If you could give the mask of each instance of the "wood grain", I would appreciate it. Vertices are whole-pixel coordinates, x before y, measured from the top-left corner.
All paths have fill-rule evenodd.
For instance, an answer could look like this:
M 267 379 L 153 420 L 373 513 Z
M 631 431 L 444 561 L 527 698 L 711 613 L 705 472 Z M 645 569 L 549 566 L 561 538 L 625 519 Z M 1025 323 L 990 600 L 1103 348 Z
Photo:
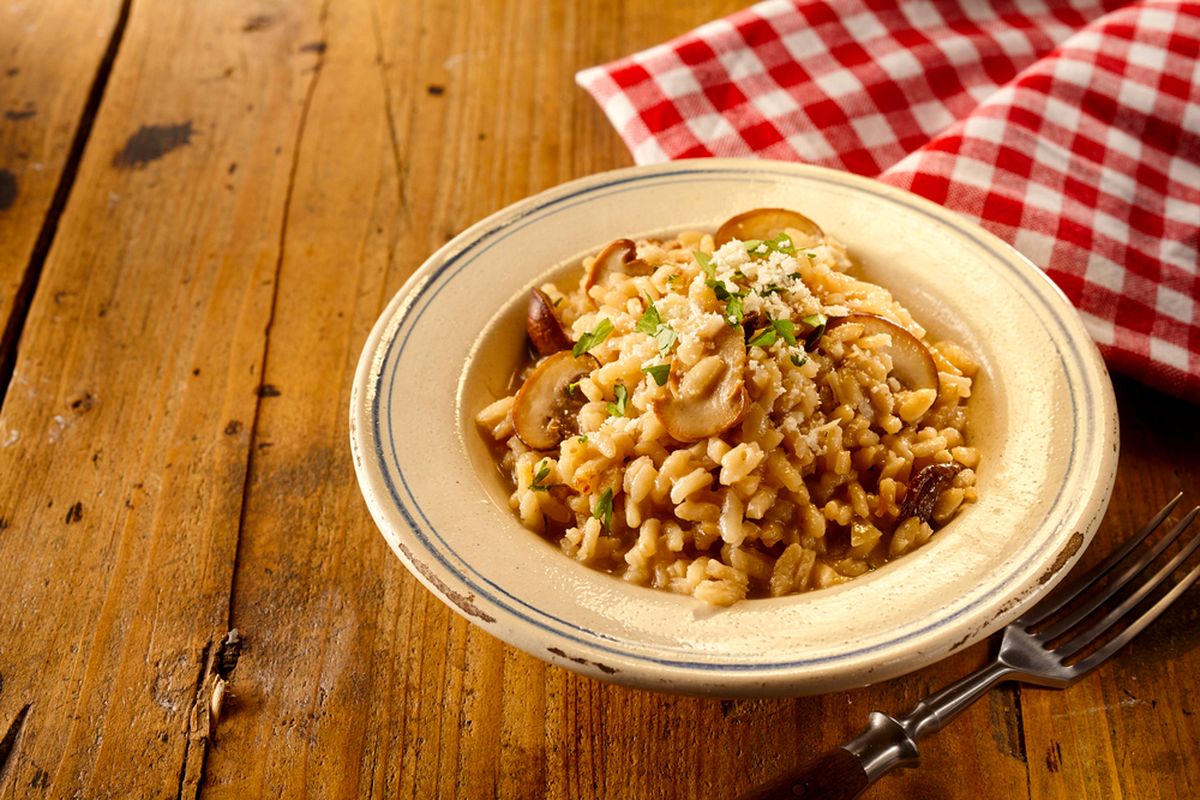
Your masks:
M 313 54 L 298 51 L 307 31 L 299 24 L 244 35 L 240 2 L 195 4 L 148 3 L 133 8 L 112 76 L 23 331 L 20 357 L 0 417 L 0 508 L 8 526 L 0 535 L 6 592 L 21 602 L 0 605 L 0 641 L 21 644 L 0 650 L 0 725 L 30 709 L 4 771 L 0 796 L 156 797 L 174 796 L 199 779 L 208 669 L 214 644 L 225 632 L 249 450 L 296 131 Z
M 505 645 L 451 613 L 400 566 L 372 525 L 355 483 L 347 444 L 348 389 L 360 348 L 382 307 L 426 256 L 470 223 L 524 196 L 568 179 L 631 163 L 628 153 L 595 104 L 572 83 L 575 71 L 663 41 L 741 5 L 720 0 L 675 4 L 493 0 L 464 8 L 442 0 L 165 3 L 135 1 L 22 332 L 20 355 L 0 419 L 0 565 L 6 599 L 0 613 L 0 798 L 91 797 L 716 798 L 734 796 L 841 743 L 860 729 L 873 708 L 897 713 L 985 661 L 984 643 L 907 677 L 861 690 L 811 698 L 754 701 L 671 696 L 608 685 L 543 663 Z M 922 747 L 922 768 L 888 775 L 867 798 L 996 798 L 1187 797 L 1199 795 L 1200 623 L 1195 592 L 1117 660 L 1066 693 L 1003 687 Z M 1195 409 L 1118 379 L 1124 446 L 1112 509 L 1088 561 L 1180 488 L 1197 498 L 1200 475 Z M 94 54 L 30 69 L 31 86 L 91 81 L 97 67 Z M 50 208 L 0 219 L 2 241 L 35 242 Z M 112 4 L 106 27 L 63 16 L 64 38 L 113 29 Z M 242 639 L 238 660 L 216 661 L 231 626 Z M 19 145 L 0 127 L 0 169 Z M 220 686 L 224 699 L 216 719 L 209 702 Z
M 123 22 L 121 0 L 101 0 L 86 3 L 58 0 L 31 3 L 8 0 L 0 3 L 0 384 L 8 381 L 18 337 L 30 296 L 70 182 L 71 172 L 82 148 L 107 75 L 107 60 L 113 55 Z

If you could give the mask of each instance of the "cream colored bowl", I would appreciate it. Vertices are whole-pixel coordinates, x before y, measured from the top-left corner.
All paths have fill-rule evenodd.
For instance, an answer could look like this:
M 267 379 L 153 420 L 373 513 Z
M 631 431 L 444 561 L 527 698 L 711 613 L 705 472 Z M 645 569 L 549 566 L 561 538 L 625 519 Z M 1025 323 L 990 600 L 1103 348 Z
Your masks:
M 877 682 L 929 664 L 996 631 L 1063 577 L 1091 539 L 1108 502 L 1116 467 L 1118 434 L 1114 399 L 1105 369 L 1074 309 L 1042 273 L 1001 241 L 955 214 L 908 193 L 842 172 L 766 161 L 704 160 L 616 171 L 574 181 L 515 204 L 468 229 L 428 259 L 386 309 L 367 341 L 357 370 L 351 404 L 351 445 L 363 495 L 386 541 L 421 582 L 471 622 L 534 656 L 601 679 L 660 690 L 750 696 L 818 693 Z M 524 354 L 523 316 L 527 290 L 615 238 L 669 235 L 687 228 L 713 229 L 733 213 L 764 206 L 794 207 L 846 244 L 867 278 L 888 287 L 938 337 L 951 337 L 979 356 L 984 365 L 971 406 L 970 434 L 984 455 L 978 478 L 979 498 L 922 548 L 845 585 L 788 598 L 748 600 L 727 609 L 625 582 L 580 565 L 520 525 L 506 504 L 509 490 L 472 418 L 482 406 L 507 393 L 509 378 Z

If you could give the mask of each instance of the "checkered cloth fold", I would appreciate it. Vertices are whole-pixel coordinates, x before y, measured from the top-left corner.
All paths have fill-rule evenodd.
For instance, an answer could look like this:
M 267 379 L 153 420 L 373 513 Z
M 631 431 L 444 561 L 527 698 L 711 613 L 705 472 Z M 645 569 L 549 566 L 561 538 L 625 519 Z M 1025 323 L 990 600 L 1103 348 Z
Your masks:
M 898 4 L 876 0 L 769 0 L 620 61 L 582 71 L 575 80 L 593 95 L 640 164 L 707 156 L 758 156 L 842 168 L 911 190 L 980 222 L 1044 269 L 1076 306 L 1111 368 L 1197 403 L 1200 396 L 1200 3 L 1027 0 L 992 4 L 935 0 Z

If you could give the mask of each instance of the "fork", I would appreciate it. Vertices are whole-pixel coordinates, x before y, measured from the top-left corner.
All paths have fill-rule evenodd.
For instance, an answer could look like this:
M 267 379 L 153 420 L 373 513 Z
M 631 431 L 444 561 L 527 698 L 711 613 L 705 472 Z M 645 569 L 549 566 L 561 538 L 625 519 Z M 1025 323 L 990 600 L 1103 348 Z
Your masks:
M 916 767 L 919 762 L 918 741 L 944 727 L 997 684 L 1011 680 L 1060 689 L 1071 685 L 1113 655 L 1157 618 L 1200 577 L 1199 564 L 1138 616 L 1129 614 L 1172 575 L 1200 546 L 1200 533 L 1192 537 L 1169 561 L 1138 585 L 1127 589 L 1200 514 L 1200 506 L 1191 510 L 1173 529 L 1096 591 L 1088 593 L 1143 543 L 1180 502 L 1182 492 L 1104 561 L 1065 588 L 1058 589 L 1004 629 L 998 650 L 986 666 L 918 702 L 908 714 L 898 718 L 874 710 L 866 727 L 858 736 L 807 764 L 745 794 L 740 800 L 793 800 L 797 798 L 845 800 L 856 797 L 894 767 Z M 1080 625 L 1106 603 L 1121 600 L 1099 620 Z M 1086 652 L 1128 616 L 1128 625 L 1091 652 Z

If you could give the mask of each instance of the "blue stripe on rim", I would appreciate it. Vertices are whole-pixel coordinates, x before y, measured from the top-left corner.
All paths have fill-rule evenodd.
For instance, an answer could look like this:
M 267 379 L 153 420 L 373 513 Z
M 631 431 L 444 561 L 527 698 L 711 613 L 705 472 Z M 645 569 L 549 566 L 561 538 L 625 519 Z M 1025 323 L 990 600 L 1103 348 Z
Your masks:
M 424 549 L 476 595 L 523 621 L 557 637 L 591 649 L 642 662 L 704 672 L 762 672 L 828 664 L 895 647 L 908 640 L 941 627 L 979 606 L 982 598 L 905 635 L 867 647 L 852 650 L 833 656 L 767 663 L 705 662 L 650 657 L 604 643 L 622 641 L 571 623 L 524 602 L 482 575 L 448 545 L 431 522 L 410 488 L 398 458 L 393 427 L 387 429 L 388 454 L 384 454 L 381 407 L 389 407 L 396 382 L 395 364 L 399 361 L 421 316 L 450 281 L 496 244 L 522 228 L 598 196 L 623 193 L 646 181 L 678 183 L 717 179 L 744 183 L 757 175 L 730 168 L 693 168 L 622 177 L 547 199 L 506 222 L 484 232 L 458 252 L 452 253 L 417 287 L 393 325 L 377 377 L 371 414 L 379 471 L 397 508 Z M 1051 337 L 1064 373 L 1068 363 L 1059 343 L 1066 341 L 1071 363 L 1084 373 L 1085 359 L 1047 299 L 1037 289 L 1039 279 L 1013 267 L 992 244 L 966 224 L 955 226 L 956 230 L 990 255 L 1004 268 L 1003 277 L 1016 277 L 1049 313 L 1040 318 L 1055 320 L 1061 336 Z M 1072 432 L 1067 474 L 1074 473 L 1080 432 L 1079 403 L 1071 392 Z M 878 198 L 900 205 L 941 225 L 948 223 L 902 195 L 878 194 Z M 851 181 L 839 180 L 833 174 L 804 174 L 801 178 L 862 192 L 863 187 Z M 1097 433 L 1093 407 L 1085 405 L 1084 431 L 1089 439 Z M 796 173 L 764 167 L 756 163 L 755 173 L 792 179 Z M 1074 500 L 1058 493 L 1046 517 L 1052 518 L 1061 504 Z M 1028 565 L 1028 560 L 1016 566 L 1000 581 L 1003 587 Z M 442 548 L 435 547 L 410 510 L 410 505 Z M 477 580 L 452 565 L 442 549 L 459 561 Z M 392 468 L 403 486 L 407 503 L 393 480 Z M 386 401 L 381 404 L 385 377 L 392 376 L 386 388 Z M 1033 557 L 1042 556 L 1054 536 Z M 403 339 L 398 334 L 407 325 Z

